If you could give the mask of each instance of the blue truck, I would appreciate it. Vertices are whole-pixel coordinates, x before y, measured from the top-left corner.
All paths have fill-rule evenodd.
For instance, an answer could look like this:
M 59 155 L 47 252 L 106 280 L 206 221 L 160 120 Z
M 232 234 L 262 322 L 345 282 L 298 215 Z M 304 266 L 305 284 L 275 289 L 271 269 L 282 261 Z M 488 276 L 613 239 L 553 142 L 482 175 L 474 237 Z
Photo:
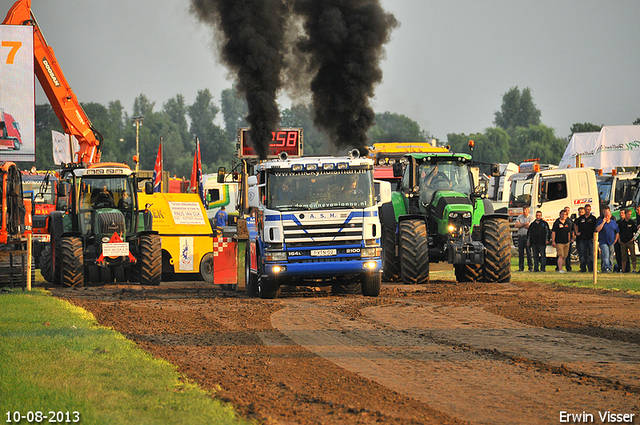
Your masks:
M 248 204 L 255 219 L 255 232 L 251 232 L 246 251 L 245 266 L 245 280 L 248 293 L 265 298 L 277 298 L 281 286 L 330 286 L 335 293 L 355 293 L 361 288 L 363 296 L 378 296 L 381 289 L 381 240 L 382 230 L 378 213 L 378 206 L 390 200 L 390 183 L 373 181 L 373 160 L 360 157 L 355 149 L 348 156 L 336 157 L 331 156 L 290 158 L 285 154 L 256 164 L 253 173 L 248 179 Z

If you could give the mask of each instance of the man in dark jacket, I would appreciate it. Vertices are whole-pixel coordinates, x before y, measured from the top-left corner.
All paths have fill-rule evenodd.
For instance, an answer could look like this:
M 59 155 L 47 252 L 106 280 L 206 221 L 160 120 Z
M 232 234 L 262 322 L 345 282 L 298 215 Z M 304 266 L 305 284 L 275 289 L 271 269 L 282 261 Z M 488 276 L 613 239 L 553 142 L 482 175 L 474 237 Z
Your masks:
M 536 219 L 530 223 L 527 233 L 527 243 L 532 248 L 532 252 L 534 264 L 534 272 L 546 272 L 546 245 L 549 239 L 550 231 L 548 223 L 542 219 L 542 211 L 536 211 Z
M 575 224 L 575 231 L 580 259 L 580 272 L 593 271 L 593 236 L 597 222 L 596 217 L 591 214 L 591 204 L 585 204 L 585 214 L 579 217 Z

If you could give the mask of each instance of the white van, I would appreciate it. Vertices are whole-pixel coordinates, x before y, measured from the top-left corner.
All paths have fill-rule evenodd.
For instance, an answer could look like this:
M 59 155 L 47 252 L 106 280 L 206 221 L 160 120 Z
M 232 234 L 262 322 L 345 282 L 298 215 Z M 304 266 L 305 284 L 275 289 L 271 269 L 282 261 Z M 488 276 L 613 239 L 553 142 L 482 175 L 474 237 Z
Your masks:
M 548 222 L 550 229 L 558 217 L 560 210 L 568 206 L 570 210 L 570 219 L 575 220 L 578 215 L 578 208 L 587 204 L 591 205 L 592 209 L 591 213 L 596 217 L 600 217 L 600 207 L 598 193 L 598 187 L 594 170 L 590 168 L 557 168 L 527 173 L 520 173 L 512 175 L 509 179 L 511 183 L 511 188 L 508 211 L 512 234 L 512 239 L 517 247 L 517 241 L 515 223 L 517 216 L 522 214 L 522 208 L 530 205 L 531 215 L 535 216 L 536 211 L 542 211 L 543 219 Z M 556 258 L 555 248 L 547 244 L 547 258 Z

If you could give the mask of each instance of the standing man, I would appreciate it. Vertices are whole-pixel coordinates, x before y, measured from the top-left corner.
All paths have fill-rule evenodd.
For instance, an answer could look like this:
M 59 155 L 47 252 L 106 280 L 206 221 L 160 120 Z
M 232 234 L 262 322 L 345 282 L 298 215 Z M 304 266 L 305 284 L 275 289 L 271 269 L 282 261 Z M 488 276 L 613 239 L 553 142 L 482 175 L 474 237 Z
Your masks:
M 533 272 L 531 254 L 531 248 L 527 244 L 527 232 L 529 228 L 531 220 L 530 213 L 530 207 L 526 205 L 523 209 L 523 213 L 516 218 L 515 226 L 518 230 L 518 244 L 519 266 L 519 271 L 524 271 L 524 257 L 526 252 L 528 270 Z
M 569 243 L 571 239 L 571 230 L 568 222 L 567 221 L 567 213 L 564 209 L 559 212 L 559 218 L 554 223 L 552 229 L 552 245 L 556 248 L 557 254 L 557 264 L 559 273 L 567 273 L 564 269 L 564 261 L 568 252 Z
M 634 236 L 637 225 L 635 221 L 631 219 L 632 213 L 630 209 L 625 209 L 621 211 L 621 218 L 622 218 L 618 224 L 619 230 L 619 243 L 621 251 L 621 258 L 622 260 L 620 272 L 626 272 L 626 268 L 630 256 L 632 267 L 630 271 L 636 274 L 636 261 Z
M 571 264 L 571 254 L 573 242 L 575 241 L 574 225 L 573 221 L 570 217 L 571 211 L 569 206 L 564 206 L 564 210 L 567 214 L 567 221 L 569 225 L 570 229 L 570 238 L 567 257 L 566 255 L 565 260 L 566 269 L 568 272 L 572 271 Z
M 613 269 L 613 259 L 615 252 L 615 244 L 619 238 L 619 229 L 617 223 L 613 220 L 609 206 L 605 206 L 604 211 L 603 218 L 597 221 L 596 231 L 600 233 L 599 240 L 599 245 L 601 252 L 601 270 L 606 273 L 611 273 Z
M 531 247 L 534 261 L 534 272 L 546 272 L 546 245 L 549 239 L 550 234 L 550 230 L 547 222 L 542 219 L 542 211 L 536 211 L 535 221 L 531 222 L 527 234 L 528 245 Z
M 575 225 L 575 230 L 578 249 L 580 260 L 580 272 L 593 271 L 593 236 L 597 223 L 597 219 L 591 213 L 591 204 L 586 204 L 584 208 L 585 214 L 579 217 Z
M 218 238 L 223 236 L 223 226 L 227 226 L 227 222 L 228 216 L 225 210 L 225 206 L 222 206 L 215 216 L 215 220 L 216 224 Z

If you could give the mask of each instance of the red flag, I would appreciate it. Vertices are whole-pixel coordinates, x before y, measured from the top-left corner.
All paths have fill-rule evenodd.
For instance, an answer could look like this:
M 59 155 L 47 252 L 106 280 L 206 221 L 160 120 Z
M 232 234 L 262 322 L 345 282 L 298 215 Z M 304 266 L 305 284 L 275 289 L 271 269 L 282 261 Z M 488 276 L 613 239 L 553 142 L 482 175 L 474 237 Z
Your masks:
M 203 204 L 206 208 L 202 178 L 202 171 L 200 150 L 199 141 L 200 140 L 196 139 L 196 148 L 192 170 L 190 183 L 188 193 L 197 193 L 199 194 Z
M 153 180 L 153 192 L 161 192 L 162 190 L 161 186 L 162 178 L 163 165 L 162 152 L 162 138 L 159 145 L 158 152 L 154 167 Z

